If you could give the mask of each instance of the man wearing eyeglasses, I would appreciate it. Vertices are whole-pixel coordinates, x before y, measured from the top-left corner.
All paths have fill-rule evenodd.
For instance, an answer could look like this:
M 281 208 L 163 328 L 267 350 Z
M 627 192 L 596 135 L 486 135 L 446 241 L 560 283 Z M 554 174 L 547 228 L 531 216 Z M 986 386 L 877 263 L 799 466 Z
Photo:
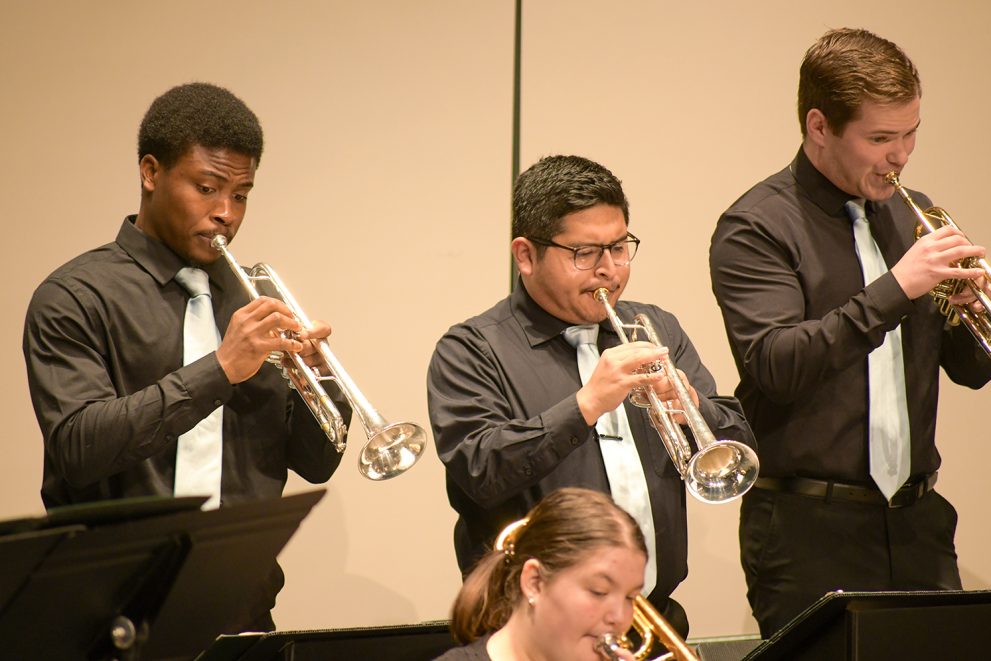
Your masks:
M 682 408 L 668 378 L 656 372 L 641 373 L 639 369 L 670 351 L 694 402 L 717 437 L 752 443 L 754 438 L 735 398 L 717 396 L 714 381 L 674 316 L 654 306 L 620 300 L 640 241 L 628 231 L 628 203 L 619 180 L 603 166 L 575 155 L 546 157 L 519 176 L 514 189 L 512 254 L 520 274 L 514 293 L 484 313 L 451 328 L 438 342 L 428 373 L 428 404 L 438 453 L 446 467 L 448 498 L 460 517 L 455 527 L 455 546 L 461 571 L 466 574 L 506 524 L 520 518 L 549 491 L 569 485 L 610 493 L 641 522 L 650 552 L 644 591 L 662 614 L 685 636 L 688 626 L 683 608 L 668 596 L 688 573 L 685 488 L 645 411 L 629 403 L 628 396 L 635 387 L 651 387 L 676 410 Z M 606 318 L 605 308 L 592 293 L 606 287 L 610 302 L 625 322 L 642 313 L 649 317 L 668 349 L 640 341 L 623 344 Z M 583 350 L 572 329 L 592 331 L 591 351 L 602 356 L 580 365 Z M 621 418 L 616 433 L 605 431 L 604 421 Z

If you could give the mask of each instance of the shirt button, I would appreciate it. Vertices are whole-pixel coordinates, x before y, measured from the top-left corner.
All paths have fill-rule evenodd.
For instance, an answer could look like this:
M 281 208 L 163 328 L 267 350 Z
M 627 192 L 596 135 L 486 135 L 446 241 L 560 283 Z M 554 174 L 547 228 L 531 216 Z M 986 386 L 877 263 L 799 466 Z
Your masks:
M 576 446 L 580 444 L 580 439 L 576 436 L 572 436 L 570 439 L 571 445 Z
M 523 468 L 525 475 L 530 476 L 533 474 L 533 470 L 531 466 L 527 465 Z

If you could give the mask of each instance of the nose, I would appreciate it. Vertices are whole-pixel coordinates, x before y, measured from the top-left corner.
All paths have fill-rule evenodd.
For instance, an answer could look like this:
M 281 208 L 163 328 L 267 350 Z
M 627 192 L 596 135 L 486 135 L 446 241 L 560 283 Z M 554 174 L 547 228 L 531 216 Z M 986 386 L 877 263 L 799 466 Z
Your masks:
M 625 633 L 632 623 L 632 604 L 626 599 L 621 597 L 611 601 L 604 614 L 604 624 L 612 631 L 620 633 Z
M 601 277 L 608 277 L 614 274 L 617 268 L 610 250 L 603 250 L 594 269 L 597 275 Z
M 903 139 L 891 141 L 892 148 L 888 155 L 888 162 L 899 169 L 905 166 L 912 151 L 912 147 Z
M 228 198 L 224 197 L 219 200 L 211 216 L 213 220 L 225 226 L 230 225 L 233 220 L 232 204 Z

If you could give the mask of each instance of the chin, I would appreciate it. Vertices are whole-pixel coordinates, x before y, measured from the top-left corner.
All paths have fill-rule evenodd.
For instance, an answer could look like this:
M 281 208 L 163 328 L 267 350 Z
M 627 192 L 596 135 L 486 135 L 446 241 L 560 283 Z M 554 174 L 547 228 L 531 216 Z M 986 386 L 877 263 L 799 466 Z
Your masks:
M 192 265 L 197 266 L 206 266 L 216 262 L 220 255 L 217 253 L 212 255 L 194 254 L 190 254 L 186 256 L 186 260 Z
M 859 196 L 868 201 L 881 202 L 886 200 L 894 194 L 894 188 L 886 183 L 877 185 L 871 184 L 862 185 L 859 189 Z

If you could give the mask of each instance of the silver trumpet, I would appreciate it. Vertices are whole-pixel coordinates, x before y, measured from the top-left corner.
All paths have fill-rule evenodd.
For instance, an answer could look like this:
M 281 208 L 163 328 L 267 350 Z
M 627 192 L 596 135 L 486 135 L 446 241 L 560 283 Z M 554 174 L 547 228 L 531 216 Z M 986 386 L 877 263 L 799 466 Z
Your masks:
M 631 402 L 640 407 L 648 409 L 650 419 L 689 492 L 700 501 L 708 503 L 724 503 L 740 497 L 752 487 L 758 475 L 759 462 L 755 452 L 745 444 L 730 440 L 717 440 L 692 401 L 687 388 L 668 354 L 663 360 L 641 367 L 645 371 L 661 371 L 668 376 L 681 402 L 683 411 L 675 411 L 667 408 L 652 388 L 636 388 L 630 395 Z M 623 344 L 635 341 L 638 330 L 644 332 L 648 341 L 660 347 L 664 346 L 649 319 L 643 314 L 634 316 L 634 324 L 624 324 L 609 301 L 607 288 L 599 288 L 593 294 L 602 304 L 615 331 Z M 699 448 L 694 454 L 683 429 L 674 419 L 675 412 L 683 414 Z M 631 331 L 632 339 L 627 337 L 627 330 Z
M 420 426 L 409 422 L 389 424 L 364 396 L 331 351 L 327 340 L 317 341 L 318 349 L 326 365 L 326 375 L 313 370 L 297 353 L 274 352 L 268 360 L 280 366 L 290 386 L 298 391 L 329 440 L 341 454 L 345 451 L 347 431 L 343 418 L 321 384 L 322 381 L 334 381 L 347 399 L 363 425 L 368 439 L 358 458 L 359 470 L 366 478 L 377 481 L 392 478 L 406 471 L 416 463 L 426 446 L 426 434 Z M 246 273 L 240 266 L 227 248 L 227 239 L 222 235 L 216 235 L 212 240 L 212 245 L 224 258 L 252 300 L 259 298 L 261 294 L 255 284 L 258 280 L 269 282 L 277 297 L 283 301 L 303 327 L 311 327 L 310 320 L 274 270 L 265 263 L 258 263 Z M 292 338 L 294 334 L 290 331 L 283 331 L 283 336 Z

